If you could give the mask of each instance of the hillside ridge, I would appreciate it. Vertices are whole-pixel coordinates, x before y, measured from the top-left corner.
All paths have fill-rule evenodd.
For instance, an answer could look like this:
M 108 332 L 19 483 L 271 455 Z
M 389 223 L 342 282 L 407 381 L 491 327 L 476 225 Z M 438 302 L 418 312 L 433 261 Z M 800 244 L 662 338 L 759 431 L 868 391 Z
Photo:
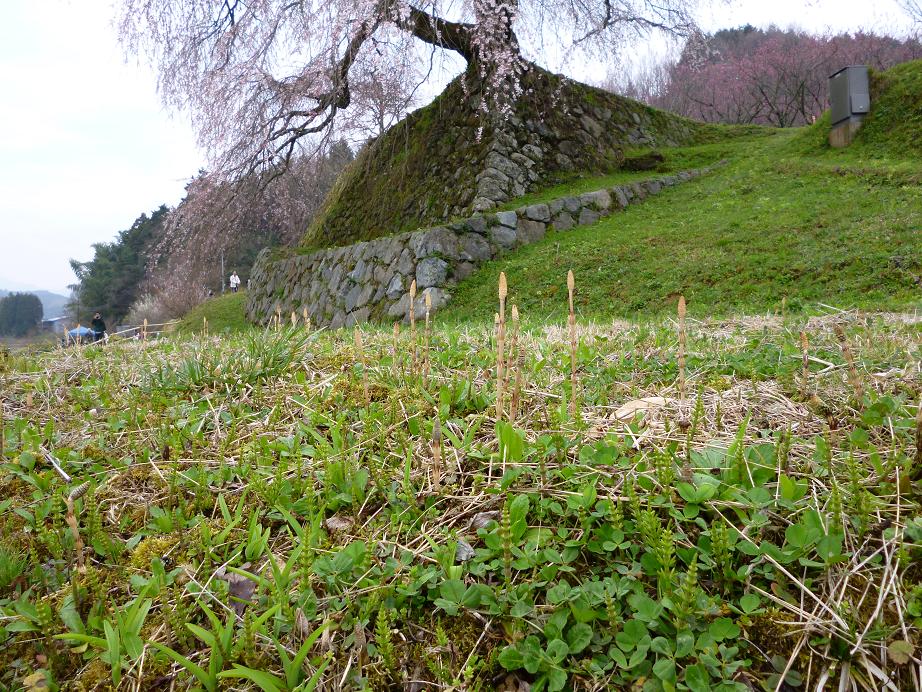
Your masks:
M 524 88 L 512 115 L 495 118 L 486 117 L 481 107 L 482 92 L 468 72 L 455 79 L 435 101 L 411 114 L 364 149 L 340 177 L 302 241 L 303 248 L 340 246 L 440 223 L 478 211 L 488 211 L 515 198 L 577 174 L 603 174 L 619 169 L 625 148 L 689 144 L 717 136 L 719 128 L 660 111 L 627 98 L 534 68 L 524 80 Z

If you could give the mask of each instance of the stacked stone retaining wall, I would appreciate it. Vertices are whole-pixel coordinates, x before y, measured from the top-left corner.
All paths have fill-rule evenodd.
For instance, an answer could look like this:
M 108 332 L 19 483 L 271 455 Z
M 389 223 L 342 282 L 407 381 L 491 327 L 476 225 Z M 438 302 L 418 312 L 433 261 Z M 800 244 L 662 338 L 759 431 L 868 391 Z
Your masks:
M 415 278 L 418 292 L 415 309 L 421 318 L 427 293 L 435 311 L 450 301 L 451 289 L 483 263 L 541 239 L 550 228 L 562 231 L 589 224 L 667 188 L 711 172 L 712 166 L 561 198 L 508 211 L 480 214 L 452 223 L 341 247 L 324 249 L 304 254 L 287 254 L 271 249 L 262 250 L 252 270 L 246 308 L 247 319 L 264 325 L 278 313 L 284 316 L 306 309 L 314 325 L 336 328 L 371 321 L 409 320 L 409 287 Z

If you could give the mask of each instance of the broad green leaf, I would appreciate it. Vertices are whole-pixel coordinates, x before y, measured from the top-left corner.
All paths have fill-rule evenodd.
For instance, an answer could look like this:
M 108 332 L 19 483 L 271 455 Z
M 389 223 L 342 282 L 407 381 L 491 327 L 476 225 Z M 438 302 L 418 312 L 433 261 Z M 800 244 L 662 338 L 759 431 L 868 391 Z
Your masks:
M 842 548 L 843 538 L 840 533 L 832 533 L 821 537 L 817 543 L 816 550 L 819 557 L 827 563 L 834 560 L 842 555 Z
M 562 640 L 556 639 L 549 642 L 546 649 L 546 653 L 548 657 L 553 663 L 558 664 L 562 662 L 565 659 L 569 652 L 569 646 Z
M 74 633 L 70 632 L 56 635 L 52 638 L 63 640 L 78 642 L 91 645 L 103 651 L 107 648 L 107 644 L 105 639 L 80 633 Z
M 911 642 L 904 640 L 897 640 L 890 643 L 887 648 L 888 658 L 898 665 L 905 665 L 910 661 L 914 651 L 914 647 Z
M 448 615 L 453 616 L 457 615 L 459 611 L 459 606 L 457 602 L 447 600 L 443 598 L 436 598 L 433 602 L 435 606 L 445 611 Z
M 803 498 L 807 490 L 807 482 L 800 483 L 785 474 L 781 474 L 779 478 L 779 489 L 781 497 L 791 502 L 795 502 Z
M 503 667 L 508 670 L 516 670 L 522 668 L 524 665 L 524 660 L 522 655 L 516 647 L 512 645 L 508 645 L 500 653 L 498 660 Z
M 652 668 L 654 675 L 661 680 L 672 682 L 674 682 L 676 678 L 675 662 L 669 658 L 660 658 L 654 664 Z
M 718 618 L 711 623 L 708 630 L 712 637 L 718 642 L 727 639 L 732 639 L 738 636 L 740 632 L 740 628 L 729 618 Z
M 211 648 L 217 648 L 217 641 L 214 634 L 205 629 L 200 626 L 193 623 L 186 623 L 185 627 L 191 631 L 194 635 Z
M 440 594 L 442 598 L 455 603 L 460 603 L 464 596 L 466 590 L 463 581 L 459 579 L 447 579 L 440 584 Z
M 694 692 L 710 692 L 711 687 L 710 682 L 710 677 L 705 667 L 700 663 L 685 668 L 685 684 Z
M 264 692 L 281 692 L 287 688 L 285 681 L 278 677 L 267 672 L 244 667 L 236 663 L 232 670 L 219 672 L 217 677 L 222 678 L 241 678 L 246 679 L 254 683 Z
M 670 641 L 665 637 L 659 636 L 652 639 L 650 643 L 650 650 L 655 653 L 670 656 L 674 653 Z
M 581 593 L 570 601 L 570 608 L 575 620 L 584 623 L 593 622 L 596 618 L 596 613 L 589 603 L 585 595 Z
M 663 606 L 644 594 L 635 594 L 628 598 L 630 604 L 636 609 L 635 617 L 646 622 L 655 622 L 663 612 Z
M 567 674 L 565 671 L 558 668 L 552 668 L 547 673 L 548 686 L 547 688 L 549 692 L 558 692 L 566 686 Z
M 513 541 L 518 542 L 524 534 L 527 528 L 527 516 L 530 504 L 529 499 L 527 495 L 518 495 L 511 501 L 509 509 L 510 525 Z
M 148 643 L 156 648 L 182 666 L 197 679 L 208 692 L 215 692 L 217 685 L 216 679 L 199 666 L 180 654 L 169 648 L 157 642 L 149 641 Z
M 740 608 L 747 614 L 751 613 L 760 607 L 760 598 L 755 594 L 749 593 L 740 598 Z
M 103 623 L 106 642 L 106 654 L 108 662 L 111 668 L 111 675 L 114 687 L 118 688 L 121 678 L 121 647 L 119 634 L 107 619 Z
M 563 580 L 562 579 L 559 583 L 549 589 L 546 593 L 547 602 L 552 605 L 561 603 L 566 600 L 570 596 L 571 590 L 570 584 Z
M 675 655 L 677 659 L 687 657 L 694 649 L 694 634 L 689 630 L 682 630 L 676 634 L 676 650 Z
M 584 650 L 590 644 L 593 634 L 593 630 L 588 624 L 582 623 L 577 623 L 570 628 L 567 634 L 568 649 L 570 654 L 576 654 Z

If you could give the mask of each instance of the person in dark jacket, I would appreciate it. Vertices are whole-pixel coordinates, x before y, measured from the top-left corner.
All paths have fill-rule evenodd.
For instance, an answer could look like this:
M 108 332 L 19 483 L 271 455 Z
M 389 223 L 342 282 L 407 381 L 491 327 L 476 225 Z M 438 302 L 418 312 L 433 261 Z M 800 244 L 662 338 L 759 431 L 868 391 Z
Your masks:
M 106 326 L 104 321 L 99 312 L 95 313 L 91 324 L 94 335 L 94 342 L 100 340 L 104 337 L 106 330 Z

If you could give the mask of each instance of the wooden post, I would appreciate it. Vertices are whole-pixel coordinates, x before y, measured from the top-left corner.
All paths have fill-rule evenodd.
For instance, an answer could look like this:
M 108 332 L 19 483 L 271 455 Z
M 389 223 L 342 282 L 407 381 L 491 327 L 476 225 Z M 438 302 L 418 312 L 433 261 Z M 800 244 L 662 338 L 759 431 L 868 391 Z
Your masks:
M 143 321 L 142 334 L 142 340 L 145 341 L 147 340 L 148 332 L 148 321 L 146 317 Z

